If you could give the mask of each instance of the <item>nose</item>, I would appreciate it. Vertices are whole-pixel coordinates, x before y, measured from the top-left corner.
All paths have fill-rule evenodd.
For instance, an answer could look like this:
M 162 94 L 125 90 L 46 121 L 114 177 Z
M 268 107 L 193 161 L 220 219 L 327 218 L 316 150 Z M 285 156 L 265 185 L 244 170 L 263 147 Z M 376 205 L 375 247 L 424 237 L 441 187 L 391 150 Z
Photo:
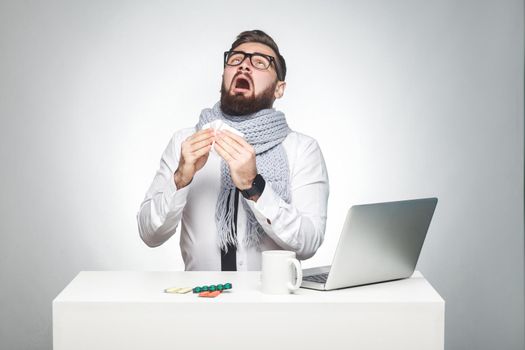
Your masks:
M 252 67 L 251 66 L 250 58 L 247 55 L 238 67 L 238 71 L 243 72 L 241 71 L 251 72 Z

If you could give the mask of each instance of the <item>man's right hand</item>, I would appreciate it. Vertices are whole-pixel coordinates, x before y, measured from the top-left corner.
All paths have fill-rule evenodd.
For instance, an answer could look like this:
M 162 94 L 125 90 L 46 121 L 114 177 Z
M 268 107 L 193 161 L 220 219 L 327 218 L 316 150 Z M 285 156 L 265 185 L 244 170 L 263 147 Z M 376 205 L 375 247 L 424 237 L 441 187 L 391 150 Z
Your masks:
M 211 129 L 200 130 L 186 139 L 181 146 L 181 155 L 178 167 L 174 174 L 174 179 L 177 189 L 180 189 L 187 186 L 192 180 L 196 172 L 200 170 L 206 164 L 215 136 L 214 130 L 210 128 Z

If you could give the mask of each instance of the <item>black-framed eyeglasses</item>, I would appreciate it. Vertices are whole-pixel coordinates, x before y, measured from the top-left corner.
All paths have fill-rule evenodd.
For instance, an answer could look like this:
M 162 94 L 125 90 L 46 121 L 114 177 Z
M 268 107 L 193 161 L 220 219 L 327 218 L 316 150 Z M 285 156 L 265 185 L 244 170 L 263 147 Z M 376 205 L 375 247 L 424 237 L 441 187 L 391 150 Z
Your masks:
M 238 66 L 248 57 L 252 66 L 259 70 L 268 70 L 272 63 L 273 63 L 276 68 L 277 75 L 280 77 L 276 63 L 276 59 L 272 56 L 260 53 L 247 53 L 243 51 L 225 51 L 224 54 L 224 64 L 230 66 Z

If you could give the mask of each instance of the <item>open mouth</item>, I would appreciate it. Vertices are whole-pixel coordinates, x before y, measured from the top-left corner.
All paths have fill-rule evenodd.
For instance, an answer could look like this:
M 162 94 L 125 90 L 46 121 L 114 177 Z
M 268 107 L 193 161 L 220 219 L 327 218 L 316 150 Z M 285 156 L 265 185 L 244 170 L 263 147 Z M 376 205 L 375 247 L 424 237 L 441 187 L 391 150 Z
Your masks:
M 245 92 L 250 91 L 251 87 L 250 81 L 247 78 L 240 76 L 239 77 L 235 79 L 233 91 L 236 92 Z

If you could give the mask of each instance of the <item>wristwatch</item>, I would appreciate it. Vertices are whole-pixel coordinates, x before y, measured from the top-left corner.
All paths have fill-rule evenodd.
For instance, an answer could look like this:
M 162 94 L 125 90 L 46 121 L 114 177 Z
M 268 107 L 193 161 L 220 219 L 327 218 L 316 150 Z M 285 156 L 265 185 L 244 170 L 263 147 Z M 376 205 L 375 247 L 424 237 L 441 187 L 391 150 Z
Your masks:
M 252 187 L 244 190 L 241 190 L 241 194 L 246 198 L 248 199 L 252 197 L 257 195 L 261 195 L 263 193 L 265 186 L 265 181 L 263 177 L 259 174 L 257 174 L 252 183 Z

